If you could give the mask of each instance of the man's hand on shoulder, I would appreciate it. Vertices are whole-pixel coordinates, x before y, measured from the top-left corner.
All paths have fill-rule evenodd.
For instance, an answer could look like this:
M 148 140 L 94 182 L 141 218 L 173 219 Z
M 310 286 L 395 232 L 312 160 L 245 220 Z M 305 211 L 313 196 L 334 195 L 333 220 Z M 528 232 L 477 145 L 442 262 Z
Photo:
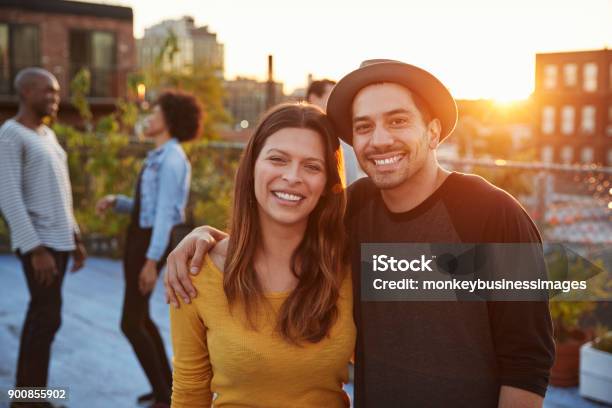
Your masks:
M 223 271 L 227 255 L 227 250 L 229 242 L 229 236 L 220 241 L 210 250 L 209 255 L 214 265 L 221 271 Z
M 171 304 L 178 309 L 179 303 L 177 299 L 177 295 L 181 297 L 186 303 L 190 303 L 190 300 L 196 297 L 197 293 L 190 280 L 190 274 L 195 275 L 199 272 L 202 266 L 205 255 L 220 241 L 228 237 L 226 233 L 209 226 L 203 226 L 195 229 L 183 239 L 169 255 L 167 259 L 167 267 L 164 277 L 164 284 L 166 291 L 166 302 Z

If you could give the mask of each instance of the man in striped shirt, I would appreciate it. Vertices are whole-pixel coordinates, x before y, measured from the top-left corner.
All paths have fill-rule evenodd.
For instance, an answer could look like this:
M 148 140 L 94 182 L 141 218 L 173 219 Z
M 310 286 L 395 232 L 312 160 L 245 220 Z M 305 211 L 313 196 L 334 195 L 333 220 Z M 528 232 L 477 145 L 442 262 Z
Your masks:
M 52 74 L 40 68 L 27 68 L 19 72 L 15 80 L 15 88 L 19 97 L 19 111 L 15 117 L 6 121 L 0 129 L 0 211 L 8 223 L 11 234 L 11 246 L 21 260 L 31 297 L 21 336 L 16 378 L 16 387 L 45 387 L 47 382 L 51 343 L 61 323 L 61 287 L 70 255 L 74 257 L 71 272 L 81 269 L 87 256 L 79 237 L 79 231 L 72 209 L 72 195 L 66 153 L 59 144 L 53 131 L 43 123 L 44 118 L 56 116 L 59 103 L 59 84 Z

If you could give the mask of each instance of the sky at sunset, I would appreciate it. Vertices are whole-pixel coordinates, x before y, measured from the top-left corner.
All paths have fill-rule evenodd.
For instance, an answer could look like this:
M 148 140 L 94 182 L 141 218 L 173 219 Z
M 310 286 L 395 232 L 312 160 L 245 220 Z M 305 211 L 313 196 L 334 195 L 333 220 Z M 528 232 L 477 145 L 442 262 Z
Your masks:
M 395 0 L 313 0 L 304 2 L 283 1 L 223 0 L 117 0 L 106 3 L 127 5 L 134 9 L 135 37 L 141 37 L 146 27 L 165 19 L 190 15 L 194 17 L 197 25 L 208 25 L 225 47 L 225 72 L 227 79 L 240 75 L 264 79 L 266 74 L 267 54 L 273 54 L 275 59 L 275 78 L 285 83 L 285 93 L 305 85 L 308 72 L 319 78 L 338 79 L 358 66 L 363 59 L 388 58 L 401 60 L 429 70 L 441 79 L 457 98 L 493 98 L 504 100 L 525 98 L 533 91 L 535 53 L 612 47 L 612 0 L 515 0 L 511 1 L 473 0 L 454 1 L 450 0 L 407 1 Z

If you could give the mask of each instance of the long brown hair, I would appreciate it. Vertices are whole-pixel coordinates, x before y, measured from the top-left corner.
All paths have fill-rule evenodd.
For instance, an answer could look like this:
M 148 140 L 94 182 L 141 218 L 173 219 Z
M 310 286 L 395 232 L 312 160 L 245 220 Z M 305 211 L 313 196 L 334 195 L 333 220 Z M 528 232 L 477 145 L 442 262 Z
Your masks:
M 254 171 L 255 163 L 268 137 L 283 128 L 300 128 L 311 129 L 320 135 L 324 145 L 326 181 L 325 189 L 316 206 L 309 216 L 304 236 L 291 258 L 291 270 L 298 279 L 298 284 L 281 306 L 276 324 L 277 331 L 286 340 L 295 344 L 305 341 L 316 343 L 328 334 L 338 315 L 336 304 L 339 294 L 339 288 L 345 272 L 345 232 L 343 222 L 346 200 L 339 174 L 339 143 L 326 116 L 321 109 L 309 104 L 282 104 L 273 108 L 264 115 L 245 149 L 236 175 L 231 230 L 224 272 L 224 290 L 231 308 L 238 303 L 243 305 L 247 320 L 252 328 L 256 328 L 256 315 L 264 299 L 263 291 L 254 269 L 254 260 L 261 234 L 254 187 Z

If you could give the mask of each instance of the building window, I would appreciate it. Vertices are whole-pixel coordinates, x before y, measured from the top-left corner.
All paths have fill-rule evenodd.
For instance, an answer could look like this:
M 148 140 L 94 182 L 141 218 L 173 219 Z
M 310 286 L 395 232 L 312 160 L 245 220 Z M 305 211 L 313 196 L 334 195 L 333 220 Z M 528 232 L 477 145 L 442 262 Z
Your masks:
M 561 113 L 561 133 L 568 135 L 574 133 L 574 125 L 575 111 L 573 106 L 563 106 Z
M 0 23 L 0 94 L 14 94 L 13 83 L 14 78 L 19 71 L 24 68 L 34 66 L 38 66 L 40 62 L 39 33 L 38 27 L 33 25 L 21 25 Z
M 542 113 L 542 133 L 547 134 L 553 134 L 555 127 L 555 110 L 553 106 L 544 106 Z
M 9 59 L 9 34 L 8 25 L 4 24 L 0 24 L 0 93 L 4 94 L 8 94 L 10 91 L 11 73 Z
M 593 162 L 594 156 L 594 152 L 592 147 L 584 147 L 581 152 L 581 159 L 582 163 L 586 164 L 590 164 Z
M 564 83 L 566 87 L 572 87 L 576 86 L 577 82 L 577 65 L 573 63 L 569 64 L 565 64 L 563 69 L 564 77 Z
M 597 90 L 597 76 L 598 72 L 596 63 L 586 63 L 583 68 L 583 89 L 588 92 L 593 92 Z
M 558 74 L 556 65 L 549 64 L 544 66 L 544 88 L 550 90 L 550 89 L 554 89 L 557 85 L 557 74 Z
M 564 146 L 560 152 L 561 160 L 564 164 L 571 164 L 573 159 L 573 148 L 570 146 Z
M 541 160 L 545 163 L 551 163 L 553 160 L 554 151 L 552 146 L 543 146 L 542 150 L 541 151 Z
M 110 32 L 98 31 L 74 30 L 70 32 L 70 65 L 71 79 L 79 71 L 84 68 L 89 70 L 91 75 L 91 87 L 89 96 L 104 97 L 117 96 L 116 42 L 114 34 Z
M 582 116 L 581 129 L 582 133 L 591 134 L 595 133 L 595 127 L 596 111 L 595 107 L 591 105 L 587 105 L 582 108 Z

